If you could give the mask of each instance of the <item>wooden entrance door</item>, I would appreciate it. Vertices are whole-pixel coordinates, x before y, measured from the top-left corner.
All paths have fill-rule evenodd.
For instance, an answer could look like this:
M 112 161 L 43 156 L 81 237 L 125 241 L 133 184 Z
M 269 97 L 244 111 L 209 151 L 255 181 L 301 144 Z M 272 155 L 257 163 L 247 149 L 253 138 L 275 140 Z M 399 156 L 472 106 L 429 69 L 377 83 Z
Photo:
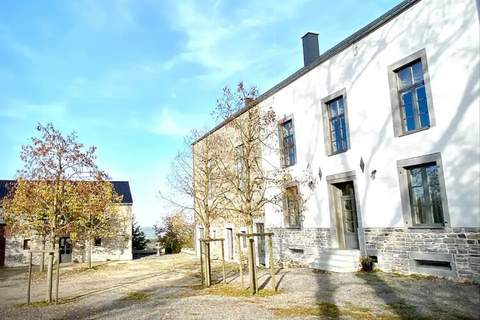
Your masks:
M 60 237 L 59 241 L 60 261 L 62 263 L 71 262 L 72 256 L 71 251 L 72 253 L 71 243 L 71 239 L 68 237 Z
M 335 203 L 337 226 L 337 235 L 339 248 L 344 249 L 358 249 L 359 247 L 357 225 L 357 210 L 356 206 L 354 185 L 352 181 L 333 184 L 335 196 Z

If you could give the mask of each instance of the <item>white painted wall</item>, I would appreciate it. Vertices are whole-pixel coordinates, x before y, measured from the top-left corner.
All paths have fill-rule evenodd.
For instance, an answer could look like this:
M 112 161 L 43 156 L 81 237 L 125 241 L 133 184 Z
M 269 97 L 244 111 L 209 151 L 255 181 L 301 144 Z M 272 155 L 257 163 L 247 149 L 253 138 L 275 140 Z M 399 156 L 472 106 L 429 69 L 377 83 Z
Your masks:
M 352 170 L 356 170 L 360 208 L 365 227 L 404 227 L 396 160 L 440 152 L 442 157 L 451 227 L 480 227 L 480 167 L 479 96 L 480 72 L 479 17 L 475 0 L 423 0 L 354 45 L 328 60 L 261 103 L 261 107 L 272 107 L 280 117 L 293 114 L 296 135 L 297 163 L 291 170 L 297 174 L 310 164 L 314 175 L 321 168 L 323 176 L 312 192 L 305 188 L 301 192 L 309 194 L 303 227 L 330 227 L 330 217 L 326 176 Z M 426 48 L 436 125 L 428 130 L 401 137 L 394 137 L 387 68 L 392 64 L 423 48 Z M 320 99 L 345 87 L 347 96 L 351 149 L 343 154 L 327 157 L 325 153 Z M 282 215 L 271 207 L 266 207 L 266 226 L 282 226 Z M 359 165 L 361 156 L 366 164 L 365 173 L 361 172 Z M 267 159 L 279 164 L 278 156 L 270 154 Z M 377 170 L 376 179 L 371 181 L 368 174 L 373 170 Z

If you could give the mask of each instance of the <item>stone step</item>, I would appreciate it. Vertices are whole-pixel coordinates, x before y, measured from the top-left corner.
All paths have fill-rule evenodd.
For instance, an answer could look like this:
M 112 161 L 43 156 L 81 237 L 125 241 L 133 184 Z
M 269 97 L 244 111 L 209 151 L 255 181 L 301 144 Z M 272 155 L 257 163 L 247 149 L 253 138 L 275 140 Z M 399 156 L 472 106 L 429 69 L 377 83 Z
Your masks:
M 347 250 L 331 249 L 327 249 L 320 253 L 319 257 L 315 258 L 310 265 L 311 268 L 322 270 L 338 272 L 354 272 L 359 270 L 360 264 L 359 265 L 360 251 L 358 250 Z

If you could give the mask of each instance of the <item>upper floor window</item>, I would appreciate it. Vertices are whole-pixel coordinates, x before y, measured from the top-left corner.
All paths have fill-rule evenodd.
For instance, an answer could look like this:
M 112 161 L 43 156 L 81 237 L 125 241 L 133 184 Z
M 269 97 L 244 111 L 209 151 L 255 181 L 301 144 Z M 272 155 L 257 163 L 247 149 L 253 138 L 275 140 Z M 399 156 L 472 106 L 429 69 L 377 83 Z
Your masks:
M 296 228 L 300 227 L 300 211 L 298 187 L 296 186 L 292 186 L 285 189 L 284 198 L 284 204 L 285 224 L 287 227 Z
M 294 134 L 293 119 L 289 119 L 280 125 L 281 129 L 281 137 L 282 159 L 282 165 L 285 167 L 291 166 L 296 164 L 296 152 L 295 139 Z
M 344 89 L 323 99 L 322 100 L 323 109 L 324 129 L 325 143 L 327 155 L 332 155 L 347 151 L 349 147 L 349 142 L 348 121 L 346 109 L 346 90 Z
M 400 179 L 402 191 L 402 201 L 407 225 L 414 227 L 443 227 L 447 221 L 447 211 L 446 195 L 443 177 L 440 154 L 434 154 L 421 157 L 398 161 Z
M 389 67 L 389 78 L 391 90 L 392 107 L 395 135 L 399 136 L 430 128 L 433 124 L 433 114 L 431 106 L 431 98 L 425 50 L 421 50 Z

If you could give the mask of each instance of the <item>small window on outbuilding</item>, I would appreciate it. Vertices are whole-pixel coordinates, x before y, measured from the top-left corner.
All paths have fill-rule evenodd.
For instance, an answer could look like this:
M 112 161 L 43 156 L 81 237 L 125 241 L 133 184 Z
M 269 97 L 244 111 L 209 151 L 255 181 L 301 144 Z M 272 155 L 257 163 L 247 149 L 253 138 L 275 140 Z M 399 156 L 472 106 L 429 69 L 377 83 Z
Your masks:
M 94 246 L 101 246 L 102 244 L 102 238 L 98 237 L 96 237 L 94 242 Z
M 23 250 L 30 250 L 31 248 L 31 239 L 24 239 L 23 242 Z
M 243 236 L 241 237 L 242 241 L 242 245 L 243 249 L 246 249 L 247 247 L 247 240 L 246 236 Z M 246 234 L 246 231 L 241 231 L 242 234 Z

